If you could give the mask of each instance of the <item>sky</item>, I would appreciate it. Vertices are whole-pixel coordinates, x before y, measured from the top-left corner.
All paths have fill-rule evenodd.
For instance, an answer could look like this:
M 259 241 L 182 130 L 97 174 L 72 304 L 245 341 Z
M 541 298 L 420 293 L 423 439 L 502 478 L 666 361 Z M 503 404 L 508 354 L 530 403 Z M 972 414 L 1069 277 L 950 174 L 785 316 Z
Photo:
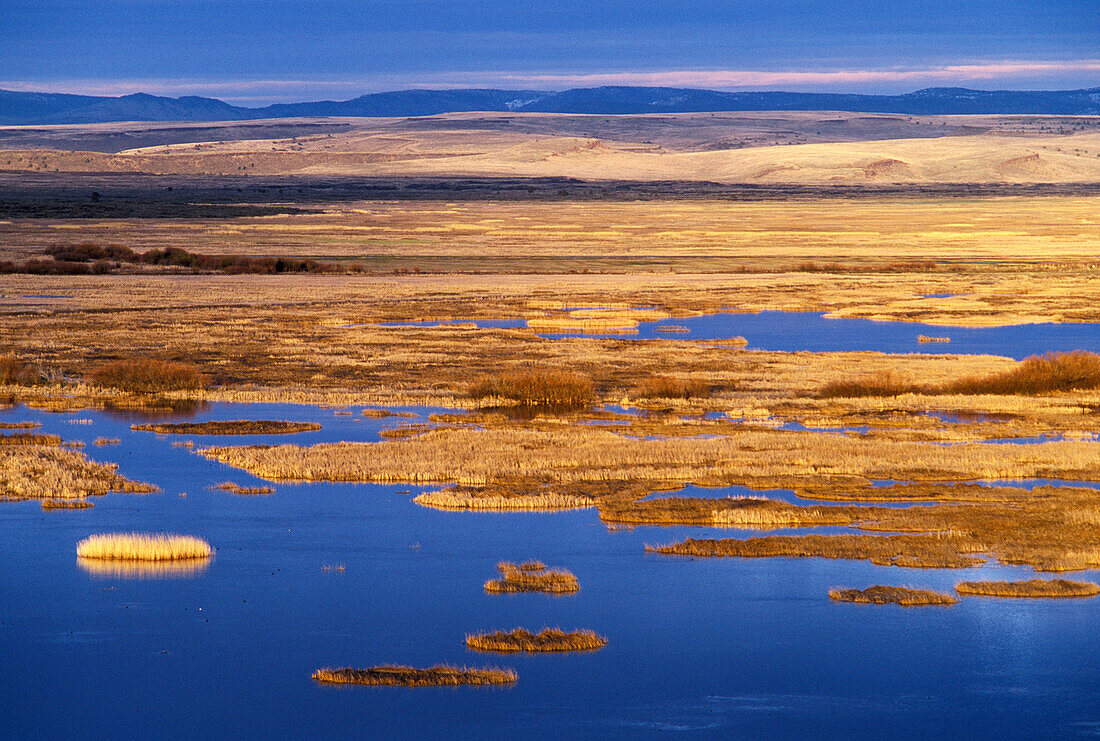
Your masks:
M 247 106 L 272 102 L 350 98 L 364 93 L 413 87 L 486 87 L 545 90 L 622 84 L 745 90 L 770 89 L 875 93 L 905 92 L 930 86 L 961 86 L 988 89 L 1068 89 L 1100 86 L 1100 0 L 635 0 L 530 0 L 9 0 L 0 0 L 0 88 L 105 95 L 145 92 L 164 95 L 204 95 Z

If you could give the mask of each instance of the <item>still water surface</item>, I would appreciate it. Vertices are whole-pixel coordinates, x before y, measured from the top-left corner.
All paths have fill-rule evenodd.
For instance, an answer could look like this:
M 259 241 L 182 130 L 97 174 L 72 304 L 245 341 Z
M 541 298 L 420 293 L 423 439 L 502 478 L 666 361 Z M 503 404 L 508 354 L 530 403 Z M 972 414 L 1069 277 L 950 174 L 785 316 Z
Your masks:
M 376 440 L 380 429 L 406 420 L 372 420 L 304 406 L 218 404 L 196 412 L 192 420 L 253 418 L 320 421 L 324 430 L 303 435 L 238 437 L 162 436 L 129 430 L 132 420 L 99 412 L 51 414 L 18 408 L 0 411 L 0 421 L 40 420 L 44 431 L 87 442 L 91 458 L 119 463 L 125 476 L 161 485 L 162 494 L 97 497 L 94 510 L 45 512 L 34 502 L 0 504 L 0 728 L 5 738 L 159 737 L 565 738 L 892 737 L 979 736 L 1046 737 L 1100 733 L 1100 600 L 999 601 L 969 598 L 950 608 L 878 607 L 831 603 L 827 589 L 886 583 L 948 590 L 962 578 L 1029 578 L 1028 569 L 998 566 L 966 571 L 909 570 L 822 559 L 698 560 L 645 555 L 643 545 L 696 537 L 748 537 L 747 531 L 679 527 L 608 530 L 592 510 L 559 513 L 483 514 L 434 511 L 410 502 L 421 487 L 341 484 L 277 484 L 273 496 L 241 497 L 208 488 L 226 479 L 245 485 L 260 481 L 169 444 L 178 438 L 218 444 Z M 102 578 L 77 566 L 75 544 L 90 533 L 115 530 L 164 530 L 204 536 L 218 549 L 212 564 L 197 574 L 158 579 Z M 515 667 L 520 681 L 512 688 L 423 689 L 316 686 L 308 676 L 318 667 L 392 663 L 427 665 L 438 662 Z M 607 649 L 584 655 L 500 656 L 468 652 L 462 640 L 468 632 L 519 627 L 592 628 L 610 638 Z M 575 596 L 488 595 L 481 588 L 499 560 L 530 558 L 573 570 L 582 587 Z M 120 446 L 93 447 L 97 436 L 122 438 Z

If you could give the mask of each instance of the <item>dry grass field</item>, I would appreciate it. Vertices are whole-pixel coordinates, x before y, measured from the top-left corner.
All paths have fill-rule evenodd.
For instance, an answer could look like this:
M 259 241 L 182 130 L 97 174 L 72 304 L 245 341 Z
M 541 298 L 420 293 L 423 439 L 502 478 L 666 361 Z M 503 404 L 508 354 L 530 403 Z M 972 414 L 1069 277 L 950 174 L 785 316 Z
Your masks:
M 469 114 L 412 120 L 305 122 L 234 126 L 44 127 L 11 133 L 0 157 L 0 354 L 3 358 L 0 401 L 62 411 L 88 407 L 171 411 L 207 400 L 389 405 L 428 404 L 456 409 L 425 424 L 386 429 L 381 443 L 209 448 L 196 452 L 268 479 L 429 483 L 442 485 L 414 501 L 443 510 L 499 511 L 596 507 L 607 526 L 667 525 L 768 529 L 825 526 L 850 529 L 845 534 L 686 540 L 651 552 L 696 556 L 861 558 L 883 565 L 966 568 L 990 558 L 1056 572 L 1100 566 L 1100 493 L 1071 483 L 1100 480 L 1100 400 L 1092 357 L 1019 362 L 1003 357 L 953 354 L 952 328 L 1100 321 L 1100 125 L 1093 118 L 880 116 L 832 114 L 607 117 Z M 598 330 L 631 330 L 647 319 L 765 310 L 822 312 L 828 316 L 931 323 L 937 355 L 749 351 L 754 340 L 701 341 L 674 331 L 651 341 L 598 337 Z M 128 485 L 53 439 L 0 445 L 1 495 L 74 500 Z M 814 505 L 751 497 L 646 499 L 649 493 L 688 485 L 791 489 Z M 573 575 L 504 564 L 490 591 L 575 591 Z M 1060 478 L 1059 487 L 985 487 L 981 481 Z M 35 465 L 54 472 L 60 495 L 31 484 Z M 1054 435 L 1042 444 L 992 445 L 989 440 Z M 477 328 L 475 320 L 512 320 L 518 328 Z M 553 329 L 588 333 L 575 339 L 538 336 Z M 154 431 L 200 433 L 212 429 L 157 427 Z M 406 321 L 440 322 L 435 326 L 391 326 Z

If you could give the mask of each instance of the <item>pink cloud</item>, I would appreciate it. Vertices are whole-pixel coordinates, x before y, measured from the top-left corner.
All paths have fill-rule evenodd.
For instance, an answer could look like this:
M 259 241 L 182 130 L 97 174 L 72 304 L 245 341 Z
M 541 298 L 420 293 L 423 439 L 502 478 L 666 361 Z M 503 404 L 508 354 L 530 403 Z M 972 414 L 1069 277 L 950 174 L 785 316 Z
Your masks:
M 880 69 L 817 71 L 695 70 L 569 74 L 508 75 L 501 78 L 514 83 L 572 85 L 634 85 L 700 87 L 760 87 L 820 85 L 845 85 L 873 83 L 897 83 L 911 81 L 971 81 L 1040 76 L 1076 72 L 1100 72 L 1100 60 L 1075 61 L 1012 61 L 943 66 L 911 69 Z

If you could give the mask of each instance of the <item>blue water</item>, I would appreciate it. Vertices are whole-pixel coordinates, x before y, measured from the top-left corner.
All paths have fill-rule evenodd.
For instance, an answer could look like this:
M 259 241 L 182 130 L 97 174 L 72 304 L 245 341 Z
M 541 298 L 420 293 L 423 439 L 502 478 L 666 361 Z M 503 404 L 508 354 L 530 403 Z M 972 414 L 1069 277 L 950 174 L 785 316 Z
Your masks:
M 886 353 L 959 354 L 990 354 L 1020 359 L 1032 355 L 1055 351 L 1087 350 L 1100 353 L 1100 323 L 1055 324 L 1051 323 L 979 328 L 949 327 L 910 322 L 882 321 L 853 318 L 826 318 L 822 313 L 764 311 L 757 313 L 721 313 L 640 323 L 637 333 L 596 335 L 638 340 L 653 339 L 678 340 L 723 340 L 741 336 L 748 339 L 748 349 L 790 352 L 827 352 L 870 351 Z M 687 327 L 691 332 L 674 334 L 655 332 L 656 327 L 670 324 Z M 919 343 L 918 335 L 947 336 L 952 340 L 947 343 Z M 546 335 L 556 337 L 586 335 Z
M 788 352 L 859 352 L 946 354 L 989 354 L 1019 359 L 1038 354 L 1079 350 L 1100 352 L 1100 323 L 1039 323 L 997 327 L 959 327 L 897 321 L 884 321 L 854 318 L 827 318 L 823 313 L 805 312 L 763 311 L 756 313 L 717 313 L 685 318 L 680 317 L 640 323 L 637 330 L 627 333 L 539 333 L 543 337 L 603 337 L 630 340 L 726 340 L 741 336 L 748 340 L 747 349 Z M 470 320 L 479 328 L 522 328 L 527 324 L 520 320 Z M 388 322 L 380 326 L 447 326 L 458 321 Z M 949 343 L 919 343 L 919 335 L 951 338 Z M 659 326 L 685 326 L 690 332 L 670 333 L 656 331 Z
M 1100 726 L 1099 600 L 964 601 L 951 608 L 908 609 L 832 603 L 827 589 L 884 583 L 946 589 L 962 578 L 1027 578 L 1029 569 L 999 566 L 968 570 L 910 570 L 817 559 L 690 559 L 645 555 L 643 545 L 697 537 L 749 537 L 736 531 L 683 527 L 608 529 L 592 510 L 557 513 L 485 514 L 434 511 L 410 502 L 422 487 L 336 484 L 276 484 L 273 496 L 241 497 L 207 488 L 222 480 L 259 484 L 258 480 L 170 445 L 172 441 L 304 443 L 327 439 L 376 440 L 380 428 L 417 420 L 374 420 L 292 405 L 214 405 L 191 418 L 319 420 L 326 429 L 304 435 L 205 438 L 132 432 L 127 419 L 98 412 L 51 414 L 18 408 L 0 411 L 0 421 L 40 420 L 44 431 L 87 442 L 92 459 L 118 462 L 124 475 L 161 485 L 162 494 L 97 497 L 91 510 L 44 512 L 36 502 L 0 503 L 0 676 L 4 676 L 0 736 L 18 738 L 562 738 L 1051 737 L 1093 734 Z M 182 578 L 144 579 L 93 576 L 76 565 L 75 545 L 90 533 L 131 529 L 176 531 L 206 537 L 218 550 L 208 569 Z M 319 666 L 363 666 L 389 662 L 426 665 L 438 662 L 515 667 L 520 681 L 512 688 L 421 689 L 317 686 L 308 677 Z M 582 655 L 496 656 L 467 652 L 462 639 L 470 631 L 543 625 L 595 629 L 611 640 L 606 650 Z M 499 560 L 529 558 L 572 569 L 583 587 L 575 596 L 488 595 L 481 588 Z M 98 436 L 122 438 L 119 446 L 92 447 Z

